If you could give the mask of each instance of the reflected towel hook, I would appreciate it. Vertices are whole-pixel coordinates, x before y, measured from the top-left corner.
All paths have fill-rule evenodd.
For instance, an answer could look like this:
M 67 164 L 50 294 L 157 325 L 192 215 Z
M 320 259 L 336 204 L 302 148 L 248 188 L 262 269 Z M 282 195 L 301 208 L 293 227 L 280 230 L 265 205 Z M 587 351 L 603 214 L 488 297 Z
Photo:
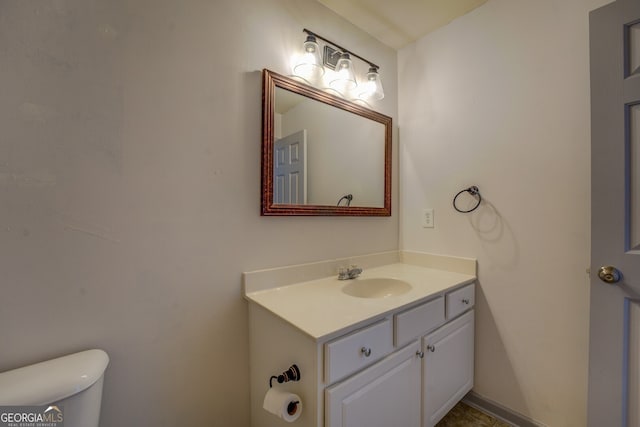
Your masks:
M 346 202 L 345 206 L 349 207 L 351 202 L 353 199 L 353 195 L 351 194 L 346 194 L 338 200 L 337 206 L 340 206 L 340 202 L 341 204 L 342 200 L 346 200 Z
M 453 206 L 455 210 L 461 213 L 470 213 L 478 208 L 482 200 L 479 190 L 478 186 L 472 186 L 462 190 L 457 193 L 454 197 L 453 202 Z M 458 197 L 464 192 L 468 192 L 471 195 L 477 197 L 477 202 L 475 206 L 468 210 L 462 210 L 457 207 L 456 202 Z

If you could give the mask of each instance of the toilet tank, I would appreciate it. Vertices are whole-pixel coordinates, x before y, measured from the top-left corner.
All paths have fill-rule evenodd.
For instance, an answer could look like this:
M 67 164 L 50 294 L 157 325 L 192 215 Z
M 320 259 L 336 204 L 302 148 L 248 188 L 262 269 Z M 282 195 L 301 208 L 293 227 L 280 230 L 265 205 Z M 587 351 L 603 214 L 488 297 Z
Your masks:
M 97 349 L 93 349 L 65 356 L 5 372 L 0 373 L 0 406 L 10 406 L 55 405 L 63 409 L 64 416 L 64 427 L 98 427 L 102 394 L 103 376 L 110 359 L 104 351 Z

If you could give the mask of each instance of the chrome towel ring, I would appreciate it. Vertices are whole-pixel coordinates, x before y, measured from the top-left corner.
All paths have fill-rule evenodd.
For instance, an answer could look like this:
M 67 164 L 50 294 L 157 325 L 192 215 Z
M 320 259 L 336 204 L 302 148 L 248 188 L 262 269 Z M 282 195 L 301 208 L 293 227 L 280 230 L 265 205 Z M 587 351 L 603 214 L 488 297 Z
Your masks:
M 472 186 L 462 190 L 457 193 L 454 197 L 453 202 L 453 206 L 455 210 L 461 213 L 469 213 L 477 209 L 481 203 L 482 199 L 479 190 L 478 186 Z M 461 194 L 466 192 L 473 196 L 477 197 L 477 203 L 471 209 L 465 210 L 459 209 L 456 204 L 458 198 Z

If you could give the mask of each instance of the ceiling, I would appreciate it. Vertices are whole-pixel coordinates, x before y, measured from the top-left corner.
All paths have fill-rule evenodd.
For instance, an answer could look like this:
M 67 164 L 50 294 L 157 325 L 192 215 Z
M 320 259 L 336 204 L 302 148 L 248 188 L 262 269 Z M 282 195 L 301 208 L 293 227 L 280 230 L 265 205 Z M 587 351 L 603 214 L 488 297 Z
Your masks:
M 318 0 L 323 4 L 355 25 L 390 47 L 399 49 L 442 26 L 484 4 L 488 0 L 346 0 Z

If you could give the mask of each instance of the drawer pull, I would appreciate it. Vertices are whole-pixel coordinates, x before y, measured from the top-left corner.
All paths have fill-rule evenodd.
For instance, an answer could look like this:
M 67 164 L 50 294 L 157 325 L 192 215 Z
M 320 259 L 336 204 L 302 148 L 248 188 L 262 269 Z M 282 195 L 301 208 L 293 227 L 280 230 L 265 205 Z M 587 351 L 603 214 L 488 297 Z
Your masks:
M 371 354 L 371 348 L 362 347 L 361 349 L 361 353 L 364 354 L 365 357 L 369 357 Z
M 422 351 L 417 351 L 416 354 L 420 359 L 424 358 L 424 352 Z
M 427 350 L 431 352 L 435 352 L 435 346 L 433 345 L 428 345 L 427 348 Z
M 461 300 L 463 304 L 468 305 L 469 305 L 470 301 L 469 299 L 463 299 Z

